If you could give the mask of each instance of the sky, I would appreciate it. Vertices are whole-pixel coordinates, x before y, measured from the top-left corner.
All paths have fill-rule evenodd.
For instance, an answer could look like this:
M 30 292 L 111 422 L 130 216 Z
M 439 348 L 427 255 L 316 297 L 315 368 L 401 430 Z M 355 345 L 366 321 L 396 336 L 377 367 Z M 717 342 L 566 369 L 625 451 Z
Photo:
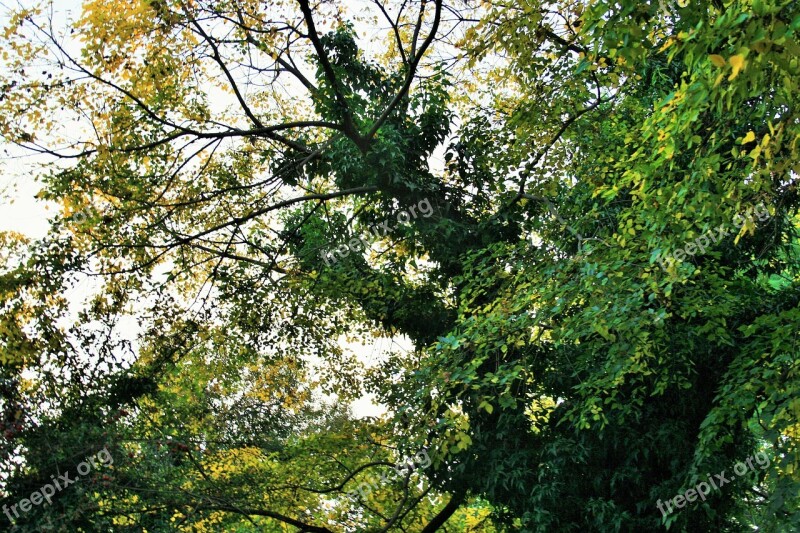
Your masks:
M 14 231 L 33 238 L 40 238 L 46 234 L 48 227 L 47 219 L 56 207 L 37 200 L 34 196 L 42 189 L 41 184 L 37 179 L 37 165 L 48 160 L 17 146 L 11 146 L 0 141 L 0 231 Z M 81 0 L 59 0 L 54 4 L 53 21 L 56 26 L 66 26 L 68 20 L 78 17 L 81 11 Z M 19 6 L 26 7 L 32 5 L 30 1 L 15 2 L 0 0 L 0 24 L 5 28 L 9 10 Z M 5 67 L 0 63 L 0 68 Z

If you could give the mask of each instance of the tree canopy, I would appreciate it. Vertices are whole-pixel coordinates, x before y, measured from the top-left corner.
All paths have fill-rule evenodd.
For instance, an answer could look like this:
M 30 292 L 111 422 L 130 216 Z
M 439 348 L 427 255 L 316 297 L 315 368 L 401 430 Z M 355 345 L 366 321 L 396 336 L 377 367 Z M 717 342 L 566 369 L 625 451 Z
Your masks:
M 37 199 L 55 208 L 45 238 L 0 232 L 0 491 L 2 528 L 17 531 L 409 531 L 791 531 L 800 529 L 800 264 L 798 257 L 800 146 L 800 4 L 794 0 L 473 2 L 421 1 L 85 0 L 75 21 L 58 15 L 58 3 L 6 6 L 0 73 L 0 134 L 8 150 L 37 154 L 27 170 L 41 187 Z M 66 472 L 79 480 L 37 505 L 33 494 Z M 383 408 L 381 416 L 358 416 L 351 404 L 367 395 Z M 688 492 L 720 474 L 730 479 L 697 499 Z M 103 450 L 114 460 L 82 473 L 79 464 Z

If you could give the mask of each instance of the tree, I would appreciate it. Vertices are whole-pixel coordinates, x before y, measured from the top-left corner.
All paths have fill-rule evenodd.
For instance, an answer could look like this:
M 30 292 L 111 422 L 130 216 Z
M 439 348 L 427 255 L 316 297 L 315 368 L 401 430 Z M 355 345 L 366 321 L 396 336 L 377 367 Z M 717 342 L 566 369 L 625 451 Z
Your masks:
M 40 528 L 44 520 L 71 529 L 377 531 L 494 530 L 741 530 L 753 524 L 774 531 L 798 526 L 797 226 L 797 37 L 800 19 L 796 2 L 637 3 L 571 2 L 375 4 L 366 17 L 335 4 L 144 0 L 130 3 L 87 2 L 73 42 L 49 24 L 46 9 L 19 9 L 6 30 L 2 135 L 6 140 L 53 158 L 43 175 L 42 198 L 62 207 L 42 243 L 5 234 L 2 307 L 6 502 L 14 503 L 104 446 L 116 461 L 12 522 L 19 527 Z M 381 365 L 367 370 L 338 340 L 366 341 L 371 335 L 404 335 L 414 344 L 411 353 L 389 353 Z M 749 458 L 751 469 L 699 500 L 678 508 L 673 497 Z M 379 419 L 353 419 L 345 403 L 372 392 L 390 411 Z M 68 288 L 82 278 L 94 280 L 94 293 L 77 313 Z M 386 29 L 371 43 L 358 35 L 372 26 Z M 138 336 L 127 339 L 124 323 L 136 320 Z M 755 453 L 770 459 L 767 467 L 752 467 Z M 444 169 L 430 167 L 443 150 Z M 408 468 L 389 469 L 415 456 Z

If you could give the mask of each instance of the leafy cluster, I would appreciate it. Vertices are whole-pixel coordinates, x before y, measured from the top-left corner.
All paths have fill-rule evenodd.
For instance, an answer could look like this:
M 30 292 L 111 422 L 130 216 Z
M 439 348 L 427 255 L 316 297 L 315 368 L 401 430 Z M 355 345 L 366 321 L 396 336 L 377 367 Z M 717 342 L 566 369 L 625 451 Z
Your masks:
M 800 5 L 790 0 L 732 0 L 704 2 L 571 1 L 376 3 L 368 16 L 335 2 L 137 0 L 133 2 L 86 2 L 81 19 L 60 35 L 41 8 L 9 13 L 4 36 L 0 132 L 7 143 L 47 156 L 39 197 L 57 207 L 48 235 L 39 241 L 3 232 L 0 271 L 0 493 L 9 507 L 100 449 L 109 449 L 115 463 L 22 515 L 0 515 L 0 525 L 20 531 L 659 531 L 788 531 L 800 528 L 800 399 L 798 229 Z M 769 464 L 668 515 L 657 505 L 758 452 Z M 386 410 L 378 417 L 356 417 L 349 406 L 369 395 Z M 423 451 L 431 460 L 425 468 L 397 470 L 395 465 Z M 333 262 L 327 254 L 342 245 L 350 250 Z M 375 26 L 387 30 L 371 40 L 361 35 Z M 26 67 L 34 58 L 46 66 L 37 74 Z

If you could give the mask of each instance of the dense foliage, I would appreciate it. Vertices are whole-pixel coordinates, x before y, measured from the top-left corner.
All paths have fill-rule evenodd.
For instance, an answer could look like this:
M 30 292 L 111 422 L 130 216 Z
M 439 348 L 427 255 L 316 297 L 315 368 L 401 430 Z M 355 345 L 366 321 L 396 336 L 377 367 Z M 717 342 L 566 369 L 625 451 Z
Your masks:
M 58 208 L 45 239 L 4 232 L 0 280 L 1 527 L 23 531 L 685 531 L 800 530 L 800 276 L 798 259 L 800 132 L 800 4 L 785 0 L 480 2 L 335 2 L 228 0 L 86 0 L 79 20 L 64 23 L 48 4 L 9 9 L 2 41 L 0 133 L 7 144 L 39 155 L 40 200 Z M 104 449 L 113 456 L 43 504 L 18 503 Z M 663 503 L 725 471 L 730 482 L 685 505 Z M 386 409 L 381 417 L 355 417 L 350 404 L 368 394 Z

